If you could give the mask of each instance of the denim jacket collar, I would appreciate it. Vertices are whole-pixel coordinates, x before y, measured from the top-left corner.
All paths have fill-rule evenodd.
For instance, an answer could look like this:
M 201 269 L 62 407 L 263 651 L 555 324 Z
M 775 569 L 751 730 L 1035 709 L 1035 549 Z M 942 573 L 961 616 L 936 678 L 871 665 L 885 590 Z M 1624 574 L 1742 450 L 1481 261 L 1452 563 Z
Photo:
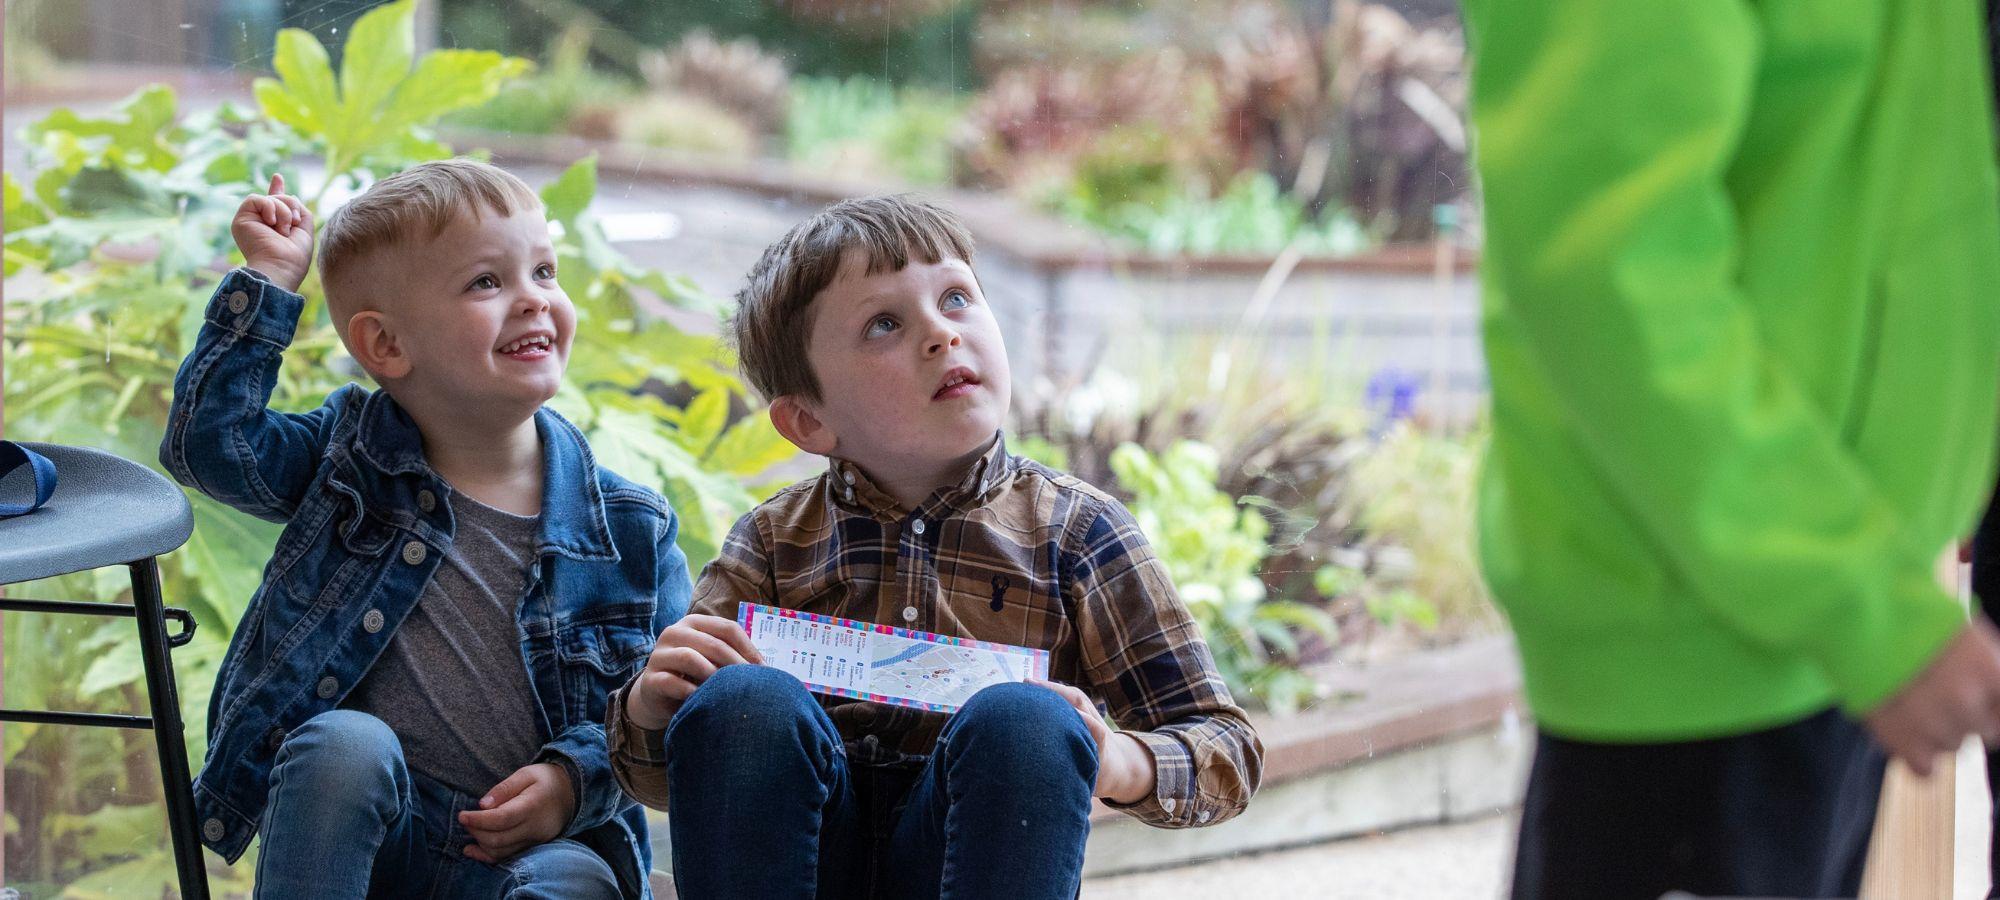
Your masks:
M 546 406 L 534 414 L 544 459 L 543 505 L 538 555 L 559 554 L 578 561 L 617 561 L 619 556 L 610 536 L 595 460 L 580 430 Z M 385 391 L 376 391 L 368 398 L 358 424 L 355 444 L 359 464 L 353 468 L 366 483 L 362 488 L 369 500 L 397 504 L 397 497 L 413 494 L 425 485 L 444 481 L 424 460 L 420 430 L 407 412 Z

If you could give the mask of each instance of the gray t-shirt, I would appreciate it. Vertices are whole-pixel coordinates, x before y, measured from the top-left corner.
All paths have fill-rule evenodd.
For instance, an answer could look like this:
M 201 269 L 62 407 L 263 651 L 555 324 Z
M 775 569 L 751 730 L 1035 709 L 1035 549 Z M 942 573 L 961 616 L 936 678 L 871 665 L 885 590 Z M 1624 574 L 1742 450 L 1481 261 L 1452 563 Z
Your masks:
M 462 792 L 478 796 L 532 760 L 540 749 L 535 701 L 523 659 L 517 613 L 535 557 L 539 518 L 512 515 L 453 491 L 448 498 L 456 520 L 454 544 L 379 658 L 342 705 L 379 717 L 400 737 L 408 768 Z

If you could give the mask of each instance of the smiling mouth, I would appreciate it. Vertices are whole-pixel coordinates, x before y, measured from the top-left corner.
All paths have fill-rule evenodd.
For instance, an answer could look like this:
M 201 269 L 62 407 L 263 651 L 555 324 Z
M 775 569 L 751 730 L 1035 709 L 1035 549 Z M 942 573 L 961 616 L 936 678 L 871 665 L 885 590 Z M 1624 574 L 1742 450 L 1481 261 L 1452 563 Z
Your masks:
M 933 396 L 933 400 L 948 399 L 967 395 L 980 385 L 980 379 L 968 369 L 957 369 L 949 373 Z
M 553 348 L 553 339 L 546 335 L 533 335 L 512 342 L 499 348 L 496 352 L 505 355 L 518 357 L 543 355 Z

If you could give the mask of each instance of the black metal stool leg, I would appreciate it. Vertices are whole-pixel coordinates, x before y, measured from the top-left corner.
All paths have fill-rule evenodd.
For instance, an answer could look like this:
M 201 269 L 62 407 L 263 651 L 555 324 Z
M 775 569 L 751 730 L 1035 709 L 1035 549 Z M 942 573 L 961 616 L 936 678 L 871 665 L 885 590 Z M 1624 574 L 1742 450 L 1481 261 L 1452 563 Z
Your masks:
M 149 558 L 130 564 L 135 611 L 140 633 L 147 687 L 180 889 L 183 900 L 208 900 L 209 893 L 191 792 L 191 783 L 178 696 L 169 652 L 156 558 Z

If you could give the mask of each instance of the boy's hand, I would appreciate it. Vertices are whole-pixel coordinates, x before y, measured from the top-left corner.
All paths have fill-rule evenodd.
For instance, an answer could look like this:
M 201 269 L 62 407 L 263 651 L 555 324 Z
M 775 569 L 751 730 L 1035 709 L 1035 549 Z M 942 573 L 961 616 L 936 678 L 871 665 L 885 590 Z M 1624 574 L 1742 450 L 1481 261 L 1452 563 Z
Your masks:
M 1051 690 L 1068 702 L 1081 716 L 1098 747 L 1099 765 L 1093 796 L 1124 804 L 1135 803 L 1151 795 L 1157 788 L 1157 771 L 1151 751 L 1127 733 L 1110 729 L 1088 696 L 1074 686 L 1029 678 L 1028 683 Z
M 715 616 L 690 614 L 661 633 L 641 675 L 626 695 L 626 714 L 633 723 L 649 732 L 664 729 L 682 703 L 719 668 L 731 664 L 762 663 L 763 659 L 741 627 L 735 621 Z
M 459 812 L 459 821 L 477 843 L 464 848 L 464 855 L 479 862 L 497 864 L 524 850 L 559 837 L 575 813 L 575 798 L 568 774 L 562 766 L 551 763 L 536 763 L 521 768 L 490 790 L 480 801 L 480 809 Z
M 268 195 L 251 195 L 242 202 L 231 223 L 231 234 L 247 265 L 260 271 L 280 287 L 296 293 L 310 266 L 313 243 L 310 215 L 304 204 L 295 197 L 285 193 L 282 176 L 273 174 Z
M 1918 776 L 1929 776 L 1936 755 L 1956 752 L 1968 734 L 1978 734 L 1989 744 L 2000 738 L 2000 635 L 1984 617 L 1977 615 L 1923 671 L 1866 717 L 1865 725 L 1891 755 L 1904 761 Z

